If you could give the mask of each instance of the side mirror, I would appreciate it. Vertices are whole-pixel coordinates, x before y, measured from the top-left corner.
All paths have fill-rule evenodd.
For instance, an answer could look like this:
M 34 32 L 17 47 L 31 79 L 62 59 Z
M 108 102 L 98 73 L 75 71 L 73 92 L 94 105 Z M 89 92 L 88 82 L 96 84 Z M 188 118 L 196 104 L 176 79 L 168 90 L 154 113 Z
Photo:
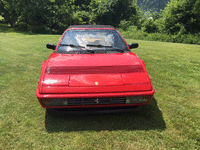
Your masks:
M 45 46 L 49 49 L 51 49 L 55 50 L 56 46 L 56 45 L 49 43 Z
M 138 43 L 130 43 L 132 44 L 128 44 L 128 45 L 130 49 L 137 48 L 139 46 Z

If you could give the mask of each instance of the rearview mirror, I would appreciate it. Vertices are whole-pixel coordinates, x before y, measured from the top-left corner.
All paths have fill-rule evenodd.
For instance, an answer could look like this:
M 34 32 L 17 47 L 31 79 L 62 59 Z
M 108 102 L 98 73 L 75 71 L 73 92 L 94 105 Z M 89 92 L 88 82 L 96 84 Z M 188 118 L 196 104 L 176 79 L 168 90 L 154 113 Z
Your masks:
M 56 45 L 49 43 L 45 46 L 49 49 L 51 49 L 55 50 L 56 46 Z
M 137 48 L 139 46 L 138 43 L 130 43 L 132 44 L 128 44 L 128 45 L 130 49 L 135 48 Z

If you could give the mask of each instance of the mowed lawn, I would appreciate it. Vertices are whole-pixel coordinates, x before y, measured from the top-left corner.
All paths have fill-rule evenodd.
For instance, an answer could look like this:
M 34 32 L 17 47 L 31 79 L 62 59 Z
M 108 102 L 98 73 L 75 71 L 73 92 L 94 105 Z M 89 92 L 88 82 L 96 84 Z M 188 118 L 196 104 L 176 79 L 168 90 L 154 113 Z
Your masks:
M 47 35 L 19 33 L 2 25 L 0 27 L 0 149 L 53 149 L 57 150 L 62 149 L 72 150 L 83 149 L 102 149 L 107 150 L 140 149 L 144 150 L 149 149 L 200 149 L 200 46 L 196 45 L 170 43 L 146 41 L 142 41 L 131 39 L 126 39 L 128 43 L 139 42 L 139 48 L 133 50 L 140 58 L 144 60 L 149 74 L 156 92 L 151 103 L 140 112 L 90 115 L 72 115 L 56 117 L 47 115 L 45 109 L 41 107 L 36 97 L 36 88 L 40 73 L 41 64 L 53 51 L 46 48 L 46 43 L 58 43 L 60 35 Z

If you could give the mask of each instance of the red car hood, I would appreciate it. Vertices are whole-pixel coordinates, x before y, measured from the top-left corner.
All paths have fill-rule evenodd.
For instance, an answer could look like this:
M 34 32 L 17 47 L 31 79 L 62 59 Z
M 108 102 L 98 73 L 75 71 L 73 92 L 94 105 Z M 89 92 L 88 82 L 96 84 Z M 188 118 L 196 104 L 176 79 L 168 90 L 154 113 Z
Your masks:
M 151 90 L 151 84 L 147 73 L 145 68 L 142 64 L 139 58 L 131 52 L 129 53 L 125 53 L 103 54 L 59 54 L 53 53 L 48 60 L 46 69 L 43 77 L 41 93 L 77 93 L 100 92 L 106 92 L 139 91 L 146 91 Z

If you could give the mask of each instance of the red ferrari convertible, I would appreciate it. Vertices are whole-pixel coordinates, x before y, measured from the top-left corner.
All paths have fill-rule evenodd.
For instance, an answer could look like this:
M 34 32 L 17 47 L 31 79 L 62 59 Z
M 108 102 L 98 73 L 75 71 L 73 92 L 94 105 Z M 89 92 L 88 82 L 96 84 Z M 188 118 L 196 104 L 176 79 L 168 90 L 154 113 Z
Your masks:
M 74 111 L 78 112 L 89 111 L 89 112 L 96 111 L 105 111 L 109 112 L 122 110 L 123 111 L 132 109 L 140 106 L 149 104 L 155 92 L 146 69 L 144 61 L 138 58 L 130 49 L 138 47 L 138 43 L 127 44 L 126 42 L 117 29 L 111 26 L 103 25 L 75 25 L 69 27 L 63 34 L 57 46 L 53 44 L 48 43 L 46 47 L 55 51 L 42 63 L 41 74 L 37 88 L 36 95 L 42 107 L 47 108 L 47 113 L 58 112 L 70 112 Z

